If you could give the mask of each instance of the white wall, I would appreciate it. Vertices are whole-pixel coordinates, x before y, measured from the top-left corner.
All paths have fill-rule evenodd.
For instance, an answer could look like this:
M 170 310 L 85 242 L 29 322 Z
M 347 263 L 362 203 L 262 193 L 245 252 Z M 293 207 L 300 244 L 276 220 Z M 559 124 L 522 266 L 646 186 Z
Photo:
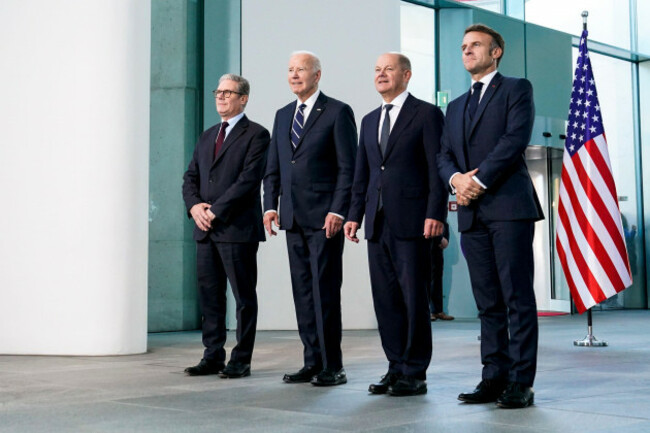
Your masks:
M 93 355 L 138 353 L 146 350 L 147 273 L 150 35 L 150 1 L 110 0 L 31 0 L 3 0 L 0 4 L 0 94 L 0 115 L 3 125 L 0 129 L 0 267 L 0 354 L 48 354 Z
M 251 98 L 246 115 L 271 130 L 276 110 L 295 99 L 287 84 L 287 66 L 290 53 L 297 50 L 308 50 L 316 53 L 321 60 L 323 70 L 319 88 L 326 94 L 350 104 L 354 111 L 358 126 L 364 115 L 381 104 L 381 100 L 373 85 L 374 67 L 378 55 L 387 51 L 400 51 L 400 13 L 398 0 L 358 0 L 353 2 L 344 0 L 317 1 L 313 0 L 298 2 L 287 0 L 262 1 L 258 0 L 242 0 L 242 73 L 251 83 Z M 283 232 L 261 244 L 259 256 L 259 280 L 258 284 L 259 308 L 258 329 L 296 329 L 285 237 Z M 346 241 L 344 256 L 344 267 L 342 297 L 343 325 L 345 329 L 358 329 L 375 328 L 376 324 L 370 289 L 365 240 L 356 246 Z

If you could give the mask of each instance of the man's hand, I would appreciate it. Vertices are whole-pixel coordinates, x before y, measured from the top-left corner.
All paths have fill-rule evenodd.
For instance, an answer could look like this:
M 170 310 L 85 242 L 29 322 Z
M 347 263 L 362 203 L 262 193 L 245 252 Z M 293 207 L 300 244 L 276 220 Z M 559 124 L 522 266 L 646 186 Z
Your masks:
M 475 169 L 464 174 L 460 173 L 455 175 L 452 179 L 451 183 L 456 191 L 458 205 L 467 206 L 473 200 L 477 199 L 485 191 L 472 177 L 476 175 L 479 169 Z
M 325 220 L 324 226 L 322 227 L 326 232 L 326 238 L 331 238 L 335 236 L 341 229 L 343 224 L 343 219 L 331 213 L 328 213 Z
M 272 224 L 274 223 L 277 227 L 280 227 L 278 213 L 274 211 L 269 211 L 263 215 L 263 223 L 266 230 L 270 236 L 274 236 L 278 234 L 273 230 Z
M 433 238 L 431 237 L 442 235 L 444 228 L 444 224 L 438 220 L 427 218 L 424 224 L 424 237 L 427 239 Z
M 210 206 L 208 203 L 199 203 L 190 208 L 190 213 L 196 224 L 199 229 L 203 231 L 208 231 L 211 227 L 211 222 L 214 218 L 214 214 L 209 210 Z M 208 211 L 212 215 L 212 219 L 208 213 Z
M 349 221 L 345 223 L 344 228 L 344 233 L 346 238 L 351 241 L 355 243 L 359 243 L 359 239 L 357 238 L 356 234 L 359 228 L 359 223 L 351 221 Z

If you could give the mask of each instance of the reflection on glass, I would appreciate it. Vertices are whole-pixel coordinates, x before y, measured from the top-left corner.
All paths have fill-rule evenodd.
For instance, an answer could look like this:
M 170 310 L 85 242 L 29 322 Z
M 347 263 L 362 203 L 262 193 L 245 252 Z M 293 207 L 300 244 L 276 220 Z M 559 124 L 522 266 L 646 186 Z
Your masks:
M 503 12 L 502 7 L 502 0 L 455 0 L 455 1 L 469 5 L 496 12 L 501 13 Z
M 400 26 L 401 52 L 410 59 L 413 72 L 409 85 L 409 92 L 416 97 L 431 103 L 435 103 L 436 82 L 435 73 L 435 10 L 422 6 L 401 2 L 400 7 Z
M 526 21 L 575 35 L 579 35 L 582 31 L 582 20 L 581 13 L 585 10 L 589 12 L 588 23 L 590 41 L 591 40 L 600 42 L 630 50 L 630 19 L 629 0 L 623 0 L 617 1 L 611 0 L 527 0 L 525 6 L 525 15 Z

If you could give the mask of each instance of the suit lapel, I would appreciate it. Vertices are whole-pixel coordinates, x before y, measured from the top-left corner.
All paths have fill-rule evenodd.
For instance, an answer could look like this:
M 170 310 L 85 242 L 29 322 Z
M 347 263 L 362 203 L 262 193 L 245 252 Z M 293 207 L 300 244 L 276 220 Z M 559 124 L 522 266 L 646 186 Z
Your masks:
M 382 159 L 378 136 L 379 124 L 382 107 L 381 105 L 380 107 L 370 113 L 368 119 L 368 124 L 370 129 L 367 140 L 367 144 L 365 144 L 366 152 L 370 152 L 378 154 L 378 160 Z
M 416 108 L 419 103 L 416 98 L 409 94 L 400 110 L 396 121 L 390 133 L 385 155 L 382 156 L 385 161 L 390 154 L 401 134 L 411 122 L 417 111 Z
M 216 156 L 212 165 L 214 166 L 223 156 L 227 150 L 245 131 L 249 124 L 248 118 L 244 115 L 235 125 L 226 138 L 219 152 Z
M 469 131 L 467 135 L 467 139 L 470 138 L 476 126 L 483 114 L 487 106 L 497 90 L 500 86 L 502 79 L 502 74 L 497 73 L 493 78 L 489 84 L 480 102 L 471 124 Z
M 314 105 L 305 124 L 297 146 L 296 147 L 296 151 L 300 148 L 303 142 L 305 137 L 309 131 L 326 108 L 327 98 L 321 91 Z M 295 112 L 295 105 L 294 110 Z

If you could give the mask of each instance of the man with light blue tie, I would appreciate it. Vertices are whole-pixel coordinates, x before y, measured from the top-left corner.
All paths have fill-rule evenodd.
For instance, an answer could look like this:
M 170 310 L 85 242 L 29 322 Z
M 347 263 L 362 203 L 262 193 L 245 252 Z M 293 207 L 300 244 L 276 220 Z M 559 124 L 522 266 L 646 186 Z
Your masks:
M 288 82 L 297 99 L 276 112 L 264 181 L 264 225 L 270 236 L 276 235 L 273 225 L 285 230 L 289 259 L 294 301 L 299 333 L 303 346 L 304 365 L 299 371 L 286 374 L 283 379 L 287 383 L 311 382 L 314 386 L 331 386 L 347 383 L 347 377 L 343 365 L 341 349 L 341 299 L 343 236 L 341 229 L 349 206 L 357 144 L 357 133 L 353 112 L 349 105 L 327 96 L 317 88 L 322 73 L 320 61 L 312 52 L 294 52 L 289 61 Z

